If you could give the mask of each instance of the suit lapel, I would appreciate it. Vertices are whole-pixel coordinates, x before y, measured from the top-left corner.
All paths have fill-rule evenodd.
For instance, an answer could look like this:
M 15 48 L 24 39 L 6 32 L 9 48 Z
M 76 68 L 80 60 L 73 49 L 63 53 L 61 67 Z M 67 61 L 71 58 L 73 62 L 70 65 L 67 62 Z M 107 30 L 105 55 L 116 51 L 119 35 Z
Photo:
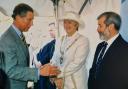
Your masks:
M 116 51 L 114 50 L 117 45 L 118 43 L 119 45 L 119 41 L 123 39 L 122 38 L 120 34 L 110 46 L 107 50 L 105 54 L 104 53 L 103 61 L 107 58 L 108 60 L 109 55 L 113 52 L 111 51 Z M 98 44 L 98 46 L 97 46 L 94 58 L 94 62 L 92 62 L 96 64 L 97 58 L 102 47 L 101 48 L 102 45 L 100 44 L 102 43 Z
M 110 56 L 108 56 L 108 55 L 115 52 L 115 48 L 117 47 L 117 45 L 121 44 L 119 43 L 122 39 L 121 35 L 119 35 L 110 46 L 106 52 L 103 58 L 103 59 Z M 113 50 L 114 52 L 112 52 Z
M 18 35 L 15 31 L 12 26 L 9 28 L 9 30 L 11 34 L 14 38 L 16 42 L 17 45 L 20 45 L 18 46 L 17 47 L 21 50 L 23 50 L 24 55 L 27 56 L 28 56 L 28 48 L 27 47 L 22 41 Z
M 96 64 L 97 58 L 100 52 L 102 47 L 101 43 L 99 43 L 96 49 L 96 51 L 94 57 L 94 62 L 92 62 Z

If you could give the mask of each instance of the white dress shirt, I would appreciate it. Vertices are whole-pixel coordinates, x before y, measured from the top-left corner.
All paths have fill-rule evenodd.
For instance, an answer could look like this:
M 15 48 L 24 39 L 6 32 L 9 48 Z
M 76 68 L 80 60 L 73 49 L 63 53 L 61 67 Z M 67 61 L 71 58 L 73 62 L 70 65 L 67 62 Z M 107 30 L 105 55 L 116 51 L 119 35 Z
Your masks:
M 108 44 L 106 49 L 104 53 L 105 54 L 108 49 L 114 41 L 119 35 L 119 33 L 113 37 L 107 41 L 106 41 Z M 104 55 L 103 54 L 103 56 L 104 56 Z

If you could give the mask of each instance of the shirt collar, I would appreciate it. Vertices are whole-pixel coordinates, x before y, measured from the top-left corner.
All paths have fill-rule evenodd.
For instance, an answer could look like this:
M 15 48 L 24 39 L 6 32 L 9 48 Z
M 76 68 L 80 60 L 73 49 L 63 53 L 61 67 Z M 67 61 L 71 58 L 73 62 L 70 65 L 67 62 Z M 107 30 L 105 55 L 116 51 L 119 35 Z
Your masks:
M 119 33 L 117 34 L 113 37 L 107 41 L 108 45 L 110 46 L 119 35 Z
M 12 25 L 12 26 L 19 37 L 21 37 L 22 32 L 13 24 Z

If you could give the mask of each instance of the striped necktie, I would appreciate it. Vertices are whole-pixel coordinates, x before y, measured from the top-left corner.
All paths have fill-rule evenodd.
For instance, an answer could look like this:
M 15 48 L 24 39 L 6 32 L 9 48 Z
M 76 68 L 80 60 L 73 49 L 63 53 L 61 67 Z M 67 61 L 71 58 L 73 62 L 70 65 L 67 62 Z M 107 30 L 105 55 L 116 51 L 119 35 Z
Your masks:
M 27 45 L 24 34 L 22 32 L 21 34 L 21 39 L 25 45 L 26 43 Z
M 107 47 L 108 43 L 104 41 L 104 42 L 101 43 L 101 52 L 100 50 L 99 55 L 97 59 L 96 66 L 96 77 L 97 77 L 100 70 L 101 62 L 102 64 L 104 54 Z
M 27 59 L 27 64 L 29 67 L 29 53 L 28 44 L 26 42 L 25 37 L 23 33 L 21 33 L 21 39 L 23 42 L 26 48 L 27 54 L 28 52 Z

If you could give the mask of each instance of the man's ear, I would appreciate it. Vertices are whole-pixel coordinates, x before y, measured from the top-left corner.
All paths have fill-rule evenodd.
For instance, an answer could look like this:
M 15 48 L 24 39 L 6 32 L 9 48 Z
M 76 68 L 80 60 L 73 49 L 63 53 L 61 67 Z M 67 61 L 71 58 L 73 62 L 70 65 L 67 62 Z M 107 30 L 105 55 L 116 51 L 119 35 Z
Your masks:
M 16 17 L 15 15 L 15 19 L 19 19 L 20 18 L 18 14 Z
M 115 28 L 114 24 L 111 24 L 107 27 L 111 30 Z

